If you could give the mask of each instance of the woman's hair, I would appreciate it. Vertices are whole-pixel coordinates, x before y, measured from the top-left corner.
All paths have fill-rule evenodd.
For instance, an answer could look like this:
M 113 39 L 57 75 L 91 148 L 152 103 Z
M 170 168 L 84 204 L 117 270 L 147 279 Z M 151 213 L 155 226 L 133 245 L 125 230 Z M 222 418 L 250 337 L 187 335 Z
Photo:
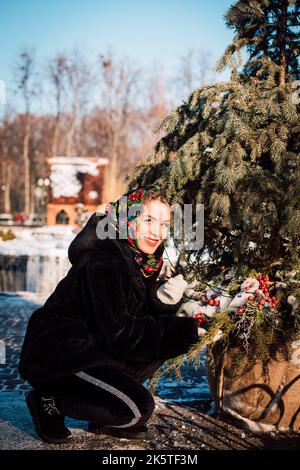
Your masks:
M 158 200 L 163 203 L 169 206 L 170 206 L 169 202 L 167 200 L 163 195 L 162 193 L 154 189 L 149 189 L 143 196 L 141 199 L 142 204 L 150 200 Z M 170 211 L 170 223 L 172 223 L 173 217 L 173 213 L 171 209 Z
M 149 189 L 144 195 L 141 200 L 142 202 L 143 203 L 149 200 L 159 200 L 164 203 L 168 205 L 170 204 L 168 202 L 162 194 L 156 190 L 152 189 Z

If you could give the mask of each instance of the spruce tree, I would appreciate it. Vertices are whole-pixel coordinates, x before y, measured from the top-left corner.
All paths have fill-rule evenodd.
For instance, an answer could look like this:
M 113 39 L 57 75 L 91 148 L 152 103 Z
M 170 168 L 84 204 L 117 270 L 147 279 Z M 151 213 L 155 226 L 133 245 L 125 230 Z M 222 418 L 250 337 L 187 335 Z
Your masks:
M 157 131 L 164 130 L 164 136 L 158 141 L 149 157 L 138 165 L 127 177 L 129 190 L 138 185 L 155 183 L 161 186 L 171 203 L 203 203 L 205 210 L 205 236 L 203 248 L 196 253 L 192 266 L 206 281 L 221 278 L 225 272 L 233 272 L 236 277 L 249 273 L 254 269 L 258 272 L 269 272 L 283 280 L 288 272 L 293 271 L 292 292 L 299 296 L 299 270 L 300 264 L 299 231 L 300 225 L 299 96 L 297 89 L 299 76 L 299 5 L 293 0 L 238 0 L 224 15 L 227 26 L 236 34 L 215 68 L 220 71 L 227 67 L 231 69 L 230 81 L 202 87 L 193 91 L 186 101 L 171 112 L 157 127 Z M 208 253 L 209 261 L 203 262 L 203 253 Z M 175 240 L 177 247 L 182 249 L 183 244 Z M 246 62 L 242 63 L 242 54 L 246 55 Z

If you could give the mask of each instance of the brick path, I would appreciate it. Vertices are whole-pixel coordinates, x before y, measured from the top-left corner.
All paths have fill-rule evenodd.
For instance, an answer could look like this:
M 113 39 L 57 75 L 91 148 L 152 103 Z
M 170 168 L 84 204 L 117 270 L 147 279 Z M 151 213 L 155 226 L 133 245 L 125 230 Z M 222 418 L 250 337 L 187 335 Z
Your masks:
M 42 295 L 19 292 L 19 295 L 11 293 L 0 293 L 0 339 L 5 345 L 6 364 L 0 364 L 0 392 L 14 390 L 19 392 L 20 394 L 24 394 L 30 388 L 29 384 L 25 383 L 18 373 L 17 366 L 21 347 L 25 331 L 30 314 L 41 304 L 46 300 Z

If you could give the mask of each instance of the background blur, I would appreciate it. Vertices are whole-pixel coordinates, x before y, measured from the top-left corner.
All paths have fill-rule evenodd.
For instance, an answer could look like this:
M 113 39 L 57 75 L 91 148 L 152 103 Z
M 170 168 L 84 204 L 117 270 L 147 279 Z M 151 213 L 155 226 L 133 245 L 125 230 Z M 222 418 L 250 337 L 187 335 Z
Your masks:
M 46 2 L 13 0 L 9 2 L 1 1 L 1 17 L 0 40 L 1 47 L 0 78 L 6 86 L 6 104 L 0 105 L 0 212 L 16 217 L 46 221 L 46 206 L 51 180 L 51 169 L 47 159 L 58 156 L 73 157 L 77 156 L 107 159 L 104 180 L 99 188 L 101 202 L 115 199 L 124 190 L 124 178 L 129 169 L 148 155 L 159 136 L 153 132 L 154 127 L 174 107 L 187 98 L 190 92 L 201 85 L 216 82 L 228 77 L 230 73 L 216 74 L 212 67 L 232 38 L 232 33 L 227 30 L 222 16 L 231 3 L 226 0 L 215 0 L 209 3 L 197 0 L 182 0 L 141 2 L 137 0 L 87 1 L 56 0 Z M 76 202 L 95 204 L 99 201 L 93 193 L 90 201 L 84 201 L 82 194 Z

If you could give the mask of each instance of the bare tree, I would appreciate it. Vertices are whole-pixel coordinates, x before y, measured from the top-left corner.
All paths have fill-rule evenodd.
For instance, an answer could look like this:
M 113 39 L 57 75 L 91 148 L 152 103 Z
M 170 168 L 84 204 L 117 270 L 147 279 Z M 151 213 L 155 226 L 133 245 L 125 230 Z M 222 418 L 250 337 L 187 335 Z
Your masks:
M 19 53 L 15 69 L 18 89 L 21 94 L 23 101 L 25 110 L 23 124 L 24 122 L 23 147 L 24 179 L 24 210 L 26 214 L 29 214 L 31 206 L 30 204 L 31 194 L 30 169 L 30 159 L 29 146 L 31 134 L 31 119 L 32 121 L 31 111 L 32 101 L 36 95 L 35 74 L 35 63 L 33 51 L 26 49 Z
M 1 205 L 1 209 L 3 209 L 5 213 L 11 213 L 11 197 L 12 169 L 12 165 L 11 161 L 7 156 L 2 153 L 1 156 L 1 165 L 0 169 L 1 181 L 1 194 L 3 195 L 3 199 Z
M 51 148 L 51 152 L 52 156 L 57 155 L 59 150 L 60 138 L 60 134 L 61 118 L 62 110 L 66 100 L 66 81 L 68 68 L 67 65 L 67 57 L 63 54 L 57 54 L 53 59 L 48 62 L 47 67 L 47 77 L 50 84 L 50 88 L 54 90 L 55 110 L 54 125 L 52 143 Z
M 152 66 L 150 71 L 144 69 L 143 78 L 143 85 L 142 104 L 140 112 L 140 118 L 137 123 L 140 129 L 140 135 L 141 139 L 139 148 L 138 149 L 138 158 L 140 159 L 145 157 L 151 153 L 153 147 L 162 135 L 162 133 L 158 134 L 154 132 L 157 125 L 171 110 L 171 104 L 169 101 L 167 90 L 167 81 L 162 64 L 157 64 Z
M 108 151 L 110 163 L 106 176 L 106 195 L 108 199 L 115 197 L 120 189 L 121 165 L 121 160 L 128 158 L 129 140 L 130 128 L 135 111 L 134 107 L 138 90 L 137 85 L 140 72 L 140 68 L 132 65 L 128 58 L 116 59 L 111 51 L 104 55 L 100 55 L 99 60 L 100 64 L 101 86 L 101 99 L 102 107 L 105 111 L 105 123 L 108 145 Z
M 182 101 L 183 96 L 185 99 L 193 90 L 211 82 L 214 78 L 214 74 L 212 70 L 213 64 L 211 52 L 204 50 L 198 50 L 189 48 L 184 55 L 179 58 L 179 62 L 178 71 L 173 81 L 173 85 L 175 85 L 175 101 Z
M 4 212 L 10 213 L 13 207 L 12 200 L 12 195 L 17 193 L 19 190 L 20 181 L 22 176 L 22 171 L 17 171 L 23 143 L 23 124 L 21 119 L 12 115 L 10 111 L 2 117 L 0 128 L 0 173 L 1 199 L 0 210 L 4 210 Z
M 66 71 L 70 109 L 71 107 L 70 116 L 70 122 L 66 137 L 66 155 L 70 156 L 73 154 L 74 144 L 74 137 L 76 129 L 79 123 L 79 119 L 84 110 L 88 100 L 88 96 L 92 85 L 94 81 L 93 73 L 89 64 L 83 55 L 78 49 L 74 49 L 71 54 L 67 58 L 66 66 Z
M 83 52 L 75 49 L 69 53 L 60 53 L 48 60 L 44 77 L 47 81 L 47 90 L 54 106 L 54 112 L 38 116 L 33 114 L 33 107 L 37 93 L 35 63 L 33 52 L 25 50 L 19 54 L 16 68 L 17 86 L 26 110 L 22 113 L 16 113 L 0 123 L 0 178 L 2 190 L 1 209 L 8 210 L 21 210 L 23 201 L 26 214 L 34 210 L 34 200 L 32 196 L 38 178 L 46 177 L 48 169 L 46 159 L 50 155 L 60 154 L 101 156 L 109 159 L 110 164 L 106 171 L 104 200 L 111 200 L 120 194 L 125 188 L 125 176 L 139 161 L 151 153 L 153 146 L 161 136 L 153 132 L 157 124 L 167 115 L 174 105 L 174 96 L 169 95 L 170 86 L 161 64 L 154 64 L 150 71 L 141 67 L 126 57 L 117 57 L 110 51 L 97 57 L 97 94 L 92 95 L 95 78 L 93 69 Z M 196 87 L 211 80 L 209 53 L 190 51 L 181 59 L 180 70 L 174 82 L 180 99 L 184 98 Z M 14 171 L 21 158 L 23 166 L 19 172 Z M 91 107 L 94 100 L 99 105 Z M 22 193 L 24 188 L 24 200 Z

